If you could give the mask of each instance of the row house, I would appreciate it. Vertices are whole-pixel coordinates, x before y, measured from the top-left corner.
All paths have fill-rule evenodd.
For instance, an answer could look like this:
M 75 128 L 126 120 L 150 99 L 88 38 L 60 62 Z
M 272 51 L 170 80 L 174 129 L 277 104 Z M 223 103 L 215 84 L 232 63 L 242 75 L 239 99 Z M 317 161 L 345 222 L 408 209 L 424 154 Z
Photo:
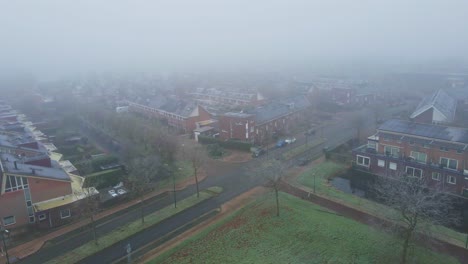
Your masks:
M 460 195 L 468 195 L 468 129 L 430 124 L 418 123 L 402 120 L 393 119 L 385 122 L 378 128 L 376 134 L 368 138 L 367 144 L 353 150 L 355 168 L 366 171 L 379 176 L 396 177 L 405 175 L 424 179 L 428 187 L 437 188 Z
M 289 133 L 291 127 L 298 118 L 298 115 L 307 109 L 311 104 L 305 96 L 298 96 L 297 97 L 287 98 L 258 107 L 252 110 L 240 113 L 231 112 L 219 115 L 219 120 L 220 138 L 223 140 L 233 139 L 252 142 L 258 144 L 263 144 L 273 136 L 279 134 L 285 134 Z
M 250 93 L 246 92 L 226 91 L 215 89 L 207 89 L 199 88 L 194 92 L 189 94 L 192 98 L 200 102 L 210 104 L 219 104 L 232 106 L 235 105 L 259 105 L 264 103 L 265 99 L 260 93 L 256 92 L 252 92 Z
M 167 122 L 168 126 L 176 128 L 186 133 L 190 133 L 197 128 L 197 123 L 204 121 L 211 120 L 212 116 L 206 109 L 199 105 L 189 101 L 170 99 L 158 100 L 153 102 L 143 103 L 139 103 L 130 101 L 126 101 L 129 111 L 139 113 L 151 118 L 156 118 Z
M 0 225 L 16 233 L 27 231 L 30 227 L 41 228 L 52 228 L 67 223 L 80 216 L 81 212 L 80 204 L 84 198 L 98 193 L 94 188 L 82 189 L 83 178 L 71 172 L 76 172 L 76 168 L 68 161 L 61 161 L 61 154 L 51 151 L 56 149 L 52 143 L 43 141 L 45 135 L 33 127 L 31 123 L 23 120 L 25 118 L 18 118 L 17 121 L 0 122 Z M 8 125 L 17 122 L 17 128 L 13 129 Z

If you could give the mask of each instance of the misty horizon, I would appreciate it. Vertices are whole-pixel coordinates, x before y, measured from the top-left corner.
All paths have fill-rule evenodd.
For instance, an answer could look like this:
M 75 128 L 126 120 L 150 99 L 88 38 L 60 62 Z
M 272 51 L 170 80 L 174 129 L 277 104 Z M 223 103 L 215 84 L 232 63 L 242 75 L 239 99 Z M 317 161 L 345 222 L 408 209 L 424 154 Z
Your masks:
M 2 43 L 0 69 L 5 72 L 27 72 L 39 77 L 54 78 L 62 75 L 92 72 L 127 71 L 227 70 L 248 69 L 255 70 L 279 70 L 297 67 L 327 67 L 341 65 L 351 68 L 358 65 L 371 68 L 375 66 L 442 63 L 465 63 L 468 58 L 468 18 L 465 12 L 468 8 L 468 2 L 458 1 L 388 1 L 381 3 L 365 1 L 206 1 L 187 1 L 79 1 L 7 2 L 3 4 L 0 13 Z

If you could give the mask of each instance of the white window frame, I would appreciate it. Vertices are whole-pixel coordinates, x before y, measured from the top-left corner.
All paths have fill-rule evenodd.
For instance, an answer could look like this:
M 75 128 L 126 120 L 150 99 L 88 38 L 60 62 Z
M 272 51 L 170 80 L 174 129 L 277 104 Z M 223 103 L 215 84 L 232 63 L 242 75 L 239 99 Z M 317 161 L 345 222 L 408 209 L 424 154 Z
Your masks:
M 47 215 L 44 213 L 42 213 L 38 215 L 38 220 L 41 221 L 46 220 L 47 219 Z
M 413 151 L 410 152 L 410 157 L 411 157 L 417 162 L 422 163 L 426 163 L 427 161 L 427 154 L 423 152 Z M 424 160 L 421 160 L 420 157 L 422 155 L 424 155 Z
M 3 225 L 4 226 L 8 226 L 16 224 L 16 218 L 13 214 L 12 216 L 9 216 L 3 217 L 2 221 Z M 13 218 L 13 222 L 9 223 L 6 223 L 5 220 L 7 218 L 11 218 L 11 217 Z
M 447 161 L 446 167 L 443 167 L 451 170 L 457 170 L 458 166 L 458 160 L 444 157 L 440 157 L 440 164 L 444 164 L 442 163 L 442 159 L 446 159 Z M 456 161 L 456 165 L 455 168 L 451 168 L 449 167 L 450 161 Z
M 378 163 L 378 167 L 385 167 L 385 160 L 380 160 L 379 158 Z
M 356 164 L 360 165 L 361 166 L 370 167 L 370 158 L 365 156 L 357 155 L 356 158 Z M 362 158 L 362 163 L 359 162 L 359 159 Z M 367 159 L 368 161 L 367 165 L 365 161 Z
M 437 172 L 432 172 L 432 176 L 431 176 L 433 180 L 437 181 L 441 181 L 441 173 Z M 436 175 L 438 177 L 433 177 Z
M 390 156 L 395 157 L 399 157 L 400 155 L 400 148 L 396 146 L 388 145 L 384 145 L 384 154 L 386 155 L 387 153 L 386 148 L 390 148 L 391 150 L 389 151 L 390 155 Z M 395 155 L 395 153 L 393 153 L 393 149 L 394 150 L 397 149 L 398 155 Z
M 405 172 L 408 176 L 415 177 L 421 179 L 423 176 L 423 170 L 421 169 L 409 166 L 406 166 Z M 420 176 L 416 176 L 415 174 L 416 170 L 420 171 Z M 411 169 L 412 171 L 412 173 L 410 174 L 408 174 L 408 169 Z
M 70 209 L 64 209 L 60 211 L 60 215 L 61 219 L 63 219 L 71 217 L 71 213 Z M 68 211 L 68 215 L 64 216 L 63 217 L 63 213 L 64 211 Z
M 389 169 L 394 170 L 396 171 L 397 169 L 397 163 L 391 162 L 389 162 Z
M 448 175 L 447 178 L 447 183 L 455 185 L 456 183 L 456 177 L 451 175 Z M 453 179 L 453 183 L 451 180 L 449 179 Z

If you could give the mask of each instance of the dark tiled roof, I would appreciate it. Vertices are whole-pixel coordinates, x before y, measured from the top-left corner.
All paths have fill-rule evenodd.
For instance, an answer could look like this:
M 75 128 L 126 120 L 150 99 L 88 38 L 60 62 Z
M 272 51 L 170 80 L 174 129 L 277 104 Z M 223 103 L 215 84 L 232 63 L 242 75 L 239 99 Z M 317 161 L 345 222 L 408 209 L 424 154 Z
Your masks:
M 311 104 L 305 96 L 294 96 L 296 97 L 284 98 L 277 102 L 273 102 L 269 104 L 259 107 L 250 112 L 251 114 L 255 114 L 255 120 L 257 124 L 261 124 L 278 118 L 285 115 L 307 108 Z
M 423 137 L 430 138 L 436 140 L 450 141 L 455 143 L 459 143 L 468 144 L 468 130 L 461 128 L 427 124 L 416 123 L 408 121 L 402 120 L 393 119 L 387 121 L 381 125 L 378 129 L 380 131 L 384 131 L 404 134 Z

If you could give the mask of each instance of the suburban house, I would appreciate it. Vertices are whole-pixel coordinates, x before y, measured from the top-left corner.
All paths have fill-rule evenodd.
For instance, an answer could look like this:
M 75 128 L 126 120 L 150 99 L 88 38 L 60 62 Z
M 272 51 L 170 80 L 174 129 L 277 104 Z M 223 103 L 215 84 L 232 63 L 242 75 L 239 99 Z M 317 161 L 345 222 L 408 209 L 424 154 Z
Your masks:
M 468 196 L 468 129 L 431 124 L 419 123 L 408 121 L 392 119 L 385 122 L 378 128 L 376 134 L 368 138 L 367 144 L 353 150 L 353 155 L 356 169 L 361 170 L 377 175 L 391 177 L 406 175 L 413 177 L 424 178 L 426 183 L 429 187 L 437 188 L 460 195 Z
M 137 103 L 138 102 L 127 101 L 129 111 L 140 113 L 148 117 L 153 117 L 165 121 L 170 126 L 179 129 L 185 133 L 190 133 L 197 128 L 197 122 L 207 121 L 212 119 L 211 114 L 203 107 L 192 101 L 166 97 L 158 97 L 153 100 L 149 100 Z
M 443 124 L 447 124 L 453 122 L 455 117 L 457 105 L 457 100 L 452 97 L 442 90 L 438 90 L 438 91 L 424 98 L 420 103 L 416 109 L 411 115 L 410 117 L 413 121 L 423 123 Z
M 26 230 L 30 227 L 45 228 L 55 227 L 66 223 L 75 218 L 80 216 L 81 212 L 80 203 L 84 198 L 98 193 L 94 188 L 82 189 L 83 178 L 70 172 L 76 172 L 76 168 L 68 161 L 61 161 L 62 155 L 51 151 L 56 150 L 52 143 L 46 141 L 45 135 L 33 127 L 31 122 L 25 121 L 23 116 L 17 115 L 16 120 L 0 121 L 0 225 L 15 232 L 21 232 Z M 16 129 L 11 129 L 13 124 Z
M 299 114 L 310 106 L 310 103 L 305 96 L 295 96 L 297 97 L 287 98 L 261 106 L 240 113 L 230 112 L 218 116 L 219 120 L 220 137 L 222 140 L 233 139 L 252 142 L 259 144 L 263 144 L 265 140 L 270 138 L 276 134 L 285 134 L 289 133 L 290 127 L 297 119 Z

